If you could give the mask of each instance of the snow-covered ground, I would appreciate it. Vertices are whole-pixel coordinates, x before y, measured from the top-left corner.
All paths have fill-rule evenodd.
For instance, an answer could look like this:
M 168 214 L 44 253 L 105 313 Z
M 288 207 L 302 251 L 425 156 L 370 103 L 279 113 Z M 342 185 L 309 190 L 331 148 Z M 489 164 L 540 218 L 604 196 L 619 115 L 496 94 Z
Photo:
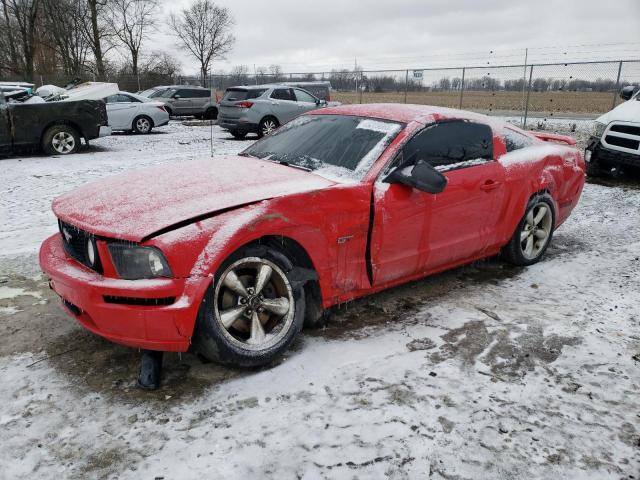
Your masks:
M 573 216 L 558 231 L 544 262 L 526 269 L 511 268 L 493 259 L 417 282 L 344 306 L 324 330 L 304 332 L 286 357 L 270 368 L 249 371 L 224 368 L 189 355 L 166 355 L 164 384 L 158 392 L 142 392 L 134 387 L 137 352 L 109 343 L 83 330 L 63 313 L 39 273 L 35 254 L 42 239 L 57 228 L 49 207 L 53 197 L 89 180 L 130 168 L 209 155 L 209 127 L 185 126 L 176 121 L 152 136 L 120 135 L 95 141 L 84 153 L 62 158 L 24 157 L 1 160 L 0 239 L 0 478 L 305 478 L 409 478 L 464 479 L 561 478 L 598 479 L 640 478 L 640 189 L 630 184 L 608 186 L 588 184 Z M 214 126 L 214 153 L 236 152 L 251 143 L 235 141 Z

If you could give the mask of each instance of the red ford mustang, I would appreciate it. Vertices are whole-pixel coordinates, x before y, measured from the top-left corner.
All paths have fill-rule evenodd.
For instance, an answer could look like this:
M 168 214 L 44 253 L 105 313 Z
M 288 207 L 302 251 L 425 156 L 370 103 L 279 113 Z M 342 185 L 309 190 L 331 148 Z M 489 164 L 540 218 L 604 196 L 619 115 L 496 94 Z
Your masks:
M 515 265 L 529 265 L 541 260 L 555 230 L 568 216 L 577 203 L 584 184 L 584 161 L 572 138 L 527 132 L 482 115 L 436 107 L 401 105 L 359 105 L 321 109 L 302 116 L 235 156 L 178 163 L 126 173 L 87 185 L 55 199 L 53 206 L 61 231 L 46 240 L 40 250 L 40 264 L 68 311 L 89 330 L 112 341 L 149 350 L 184 351 L 192 348 L 214 361 L 245 366 L 266 364 L 286 349 L 303 326 L 322 323 L 324 308 L 498 253 Z

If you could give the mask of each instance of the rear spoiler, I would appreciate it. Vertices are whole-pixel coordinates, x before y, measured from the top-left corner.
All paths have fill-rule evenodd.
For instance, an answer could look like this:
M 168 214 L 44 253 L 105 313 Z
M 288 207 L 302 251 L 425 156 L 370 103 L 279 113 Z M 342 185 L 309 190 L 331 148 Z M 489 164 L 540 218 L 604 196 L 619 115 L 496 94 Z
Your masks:
M 576 145 L 577 143 L 575 139 L 569 136 L 548 133 L 533 131 L 526 132 L 529 133 L 539 139 L 547 142 L 562 143 L 569 145 Z

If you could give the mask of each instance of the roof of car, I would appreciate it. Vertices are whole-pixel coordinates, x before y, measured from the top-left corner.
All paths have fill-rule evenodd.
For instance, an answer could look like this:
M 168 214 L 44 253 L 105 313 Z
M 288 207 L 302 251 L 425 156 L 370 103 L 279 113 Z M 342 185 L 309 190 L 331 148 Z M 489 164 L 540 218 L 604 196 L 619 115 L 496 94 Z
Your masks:
M 423 123 L 428 123 L 440 120 L 449 119 L 466 119 L 479 121 L 488 123 L 492 121 L 491 117 L 471 112 L 443 107 L 426 105 L 402 104 L 390 104 L 354 104 L 323 108 L 309 112 L 308 114 L 323 114 L 350 115 L 377 118 L 381 119 L 406 123 L 417 121 Z

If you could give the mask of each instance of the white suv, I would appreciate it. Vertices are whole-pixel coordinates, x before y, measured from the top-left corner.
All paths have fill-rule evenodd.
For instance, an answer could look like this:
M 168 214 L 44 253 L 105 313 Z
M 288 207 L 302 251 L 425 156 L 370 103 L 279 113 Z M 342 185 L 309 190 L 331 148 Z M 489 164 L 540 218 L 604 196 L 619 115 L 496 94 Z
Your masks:
M 619 96 L 626 101 L 607 113 L 596 119 L 595 128 L 585 153 L 585 160 L 587 164 L 587 173 L 591 176 L 597 176 L 610 172 L 620 173 L 625 167 L 640 168 L 640 91 L 637 87 L 629 86 L 622 89 Z

